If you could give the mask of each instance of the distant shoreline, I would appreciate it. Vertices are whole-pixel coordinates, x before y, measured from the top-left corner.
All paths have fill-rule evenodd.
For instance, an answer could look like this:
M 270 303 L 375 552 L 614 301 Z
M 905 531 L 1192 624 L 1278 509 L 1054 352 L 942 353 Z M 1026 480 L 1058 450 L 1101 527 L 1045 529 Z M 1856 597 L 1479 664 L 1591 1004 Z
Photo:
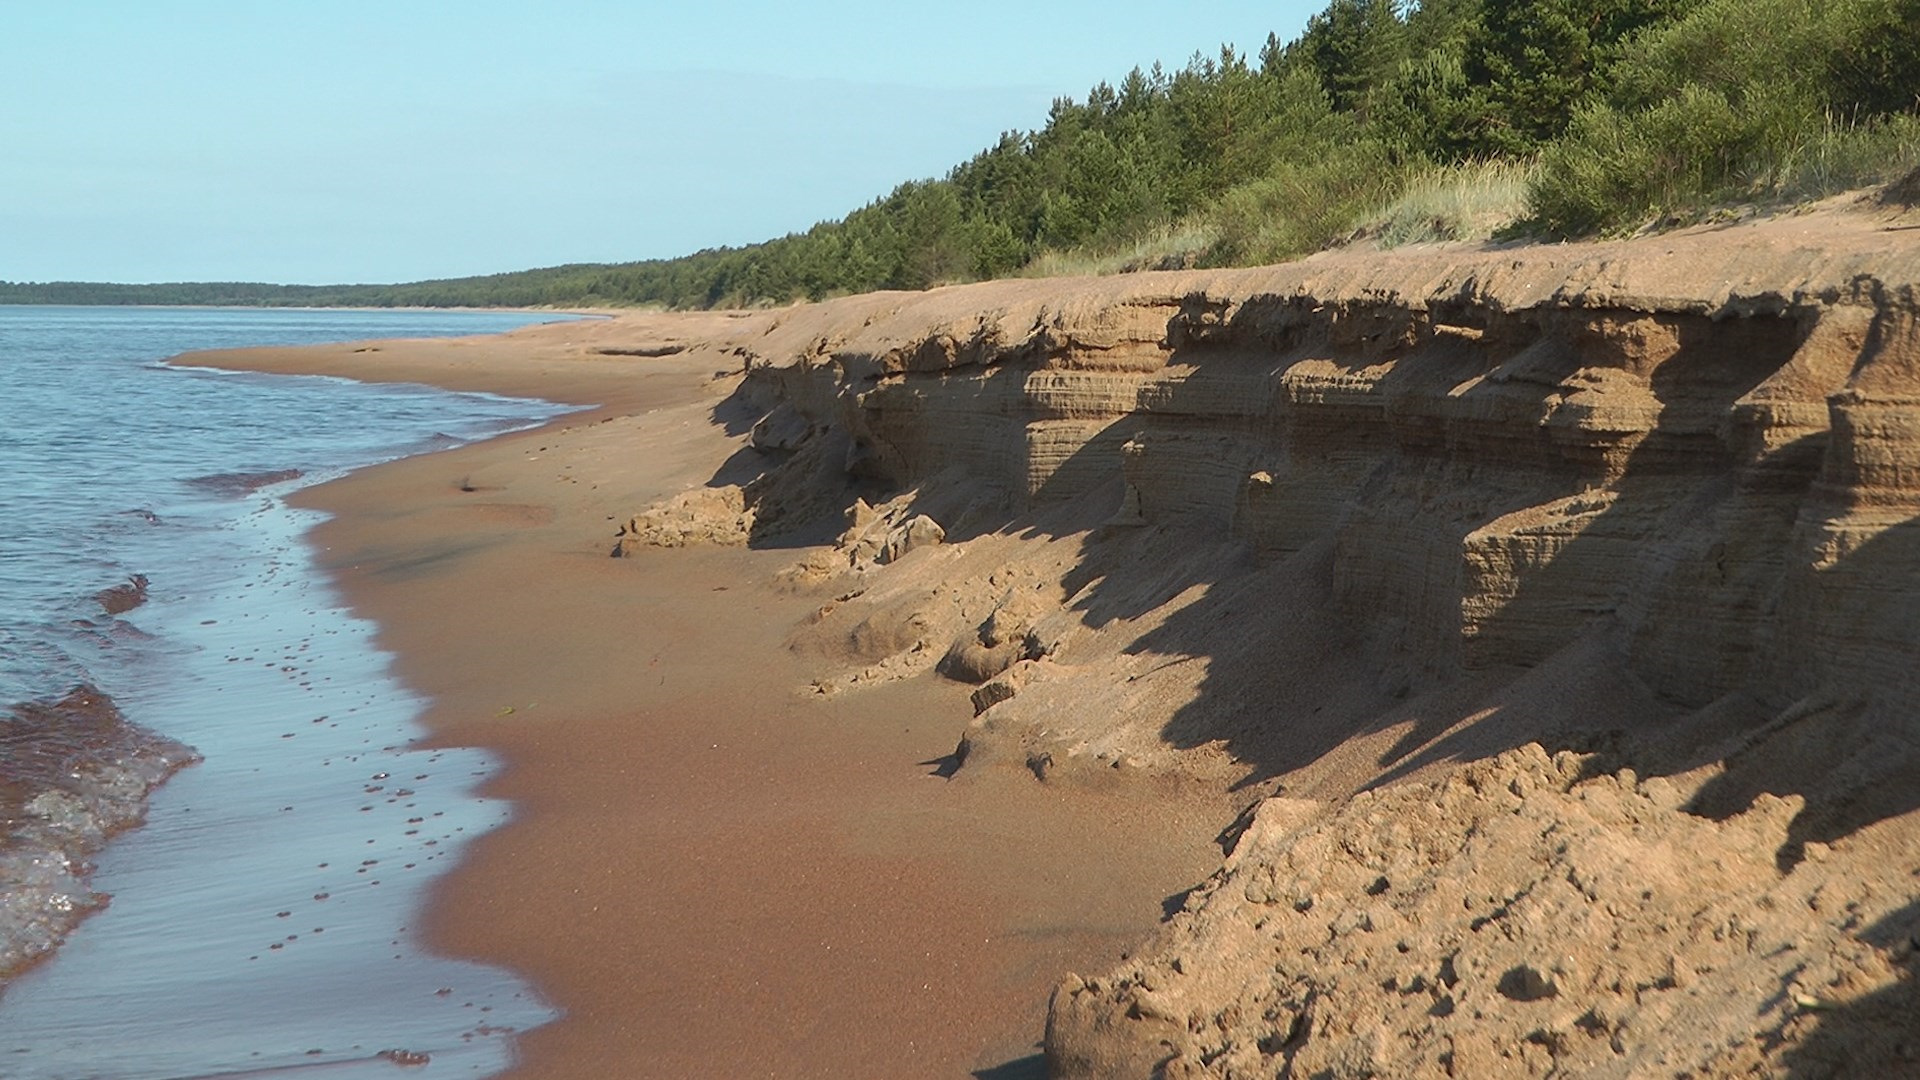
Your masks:
M 611 318 L 638 309 L 575 307 L 422 305 L 340 305 L 179 303 L 91 303 L 0 300 L 0 308 L 13 307 L 71 308 L 90 309 L 94 308 L 188 310 L 330 311 L 372 312 L 436 311 L 515 314 L 567 314 L 587 318 Z

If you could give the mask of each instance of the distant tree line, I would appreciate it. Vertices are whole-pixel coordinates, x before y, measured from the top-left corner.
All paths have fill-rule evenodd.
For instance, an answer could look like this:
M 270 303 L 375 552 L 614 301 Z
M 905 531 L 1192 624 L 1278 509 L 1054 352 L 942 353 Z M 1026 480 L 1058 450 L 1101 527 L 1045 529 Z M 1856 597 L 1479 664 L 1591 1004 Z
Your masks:
M 781 302 L 1011 275 L 1052 254 L 1122 250 L 1189 226 L 1205 239 L 1182 257 L 1207 265 L 1296 256 L 1338 239 L 1360 219 L 1394 200 L 1410 176 L 1498 161 L 1525 162 L 1530 172 L 1519 229 L 1543 236 L 1581 235 L 1636 224 L 1678 207 L 1819 193 L 1914 164 L 1920 130 L 1920 0 L 1334 0 L 1290 43 L 1271 36 L 1256 57 L 1225 47 L 1171 72 L 1158 65 L 1094 87 L 1083 100 L 1057 99 L 1039 130 L 1010 132 L 942 178 L 909 182 L 838 220 L 759 244 L 634 263 L 578 265 L 400 285 L 280 286 L 241 283 L 130 285 L 0 283 L 0 302 L 418 306 L 660 305 L 680 308 Z

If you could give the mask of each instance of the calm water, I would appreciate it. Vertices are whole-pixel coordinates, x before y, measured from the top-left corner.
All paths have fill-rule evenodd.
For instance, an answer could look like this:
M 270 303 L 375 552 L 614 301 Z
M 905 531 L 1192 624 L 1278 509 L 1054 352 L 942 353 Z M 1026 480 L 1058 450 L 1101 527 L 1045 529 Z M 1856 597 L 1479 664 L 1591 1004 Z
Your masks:
M 0 1076 L 54 1080 L 298 1074 L 401 1076 L 400 1057 L 428 1055 L 404 1075 L 489 1075 L 509 1061 L 511 1032 L 549 1019 L 550 1011 L 508 973 L 422 954 L 408 929 L 431 879 L 455 857 L 460 841 L 501 821 L 506 809 L 472 794 L 490 764 L 477 752 L 413 749 L 419 703 L 390 676 L 368 625 L 344 612 L 299 540 L 315 518 L 280 501 L 287 491 L 376 461 L 460 444 L 557 415 L 552 404 L 410 387 L 164 368 L 159 360 L 195 348 L 497 332 L 542 317 L 489 313 L 0 307 L 0 703 L 52 700 L 79 683 L 100 688 L 132 722 L 162 738 L 89 729 L 84 769 L 42 776 L 25 767 L 45 738 L 19 709 L 0 726 L 0 794 L 12 799 L 0 845 L 0 962 L 62 927 L 61 910 L 113 896 L 50 956 L 0 992 Z M 147 823 L 101 853 L 90 887 L 70 877 L 57 846 L 123 812 L 182 755 L 177 741 L 202 756 L 153 795 Z M 117 616 L 104 613 L 96 593 L 136 575 L 149 579 L 149 602 Z

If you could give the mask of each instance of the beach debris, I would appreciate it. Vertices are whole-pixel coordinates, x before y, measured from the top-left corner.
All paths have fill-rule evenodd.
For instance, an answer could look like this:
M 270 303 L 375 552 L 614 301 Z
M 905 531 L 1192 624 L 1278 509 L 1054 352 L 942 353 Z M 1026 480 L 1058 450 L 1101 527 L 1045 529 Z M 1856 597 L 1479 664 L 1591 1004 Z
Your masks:
M 143 574 L 132 574 L 123 582 L 96 593 L 96 598 L 105 613 L 111 615 L 118 615 L 144 604 L 148 597 L 149 578 Z

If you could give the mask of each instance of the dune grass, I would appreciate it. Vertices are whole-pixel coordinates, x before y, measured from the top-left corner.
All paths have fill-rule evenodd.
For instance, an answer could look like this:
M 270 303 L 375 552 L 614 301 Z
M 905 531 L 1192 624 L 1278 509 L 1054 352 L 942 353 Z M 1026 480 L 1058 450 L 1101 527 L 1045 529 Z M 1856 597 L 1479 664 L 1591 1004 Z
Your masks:
M 1165 269 L 1184 269 L 1200 265 L 1217 242 L 1217 232 L 1203 221 L 1192 220 L 1180 223 L 1153 227 L 1130 243 L 1108 248 L 1051 249 L 1044 251 L 1019 270 L 1020 277 L 1092 276 Z
M 1359 224 L 1359 235 L 1386 249 L 1412 244 L 1452 241 L 1486 241 L 1528 213 L 1528 186 L 1535 166 L 1533 161 L 1496 159 L 1449 166 L 1432 166 L 1416 172 L 1394 199 L 1365 216 Z
M 1820 199 L 1850 190 L 1893 182 L 1920 166 L 1920 116 L 1898 115 L 1870 124 L 1855 124 L 1832 121 L 1809 135 L 1757 178 L 1755 185 L 1778 201 L 1797 202 Z

